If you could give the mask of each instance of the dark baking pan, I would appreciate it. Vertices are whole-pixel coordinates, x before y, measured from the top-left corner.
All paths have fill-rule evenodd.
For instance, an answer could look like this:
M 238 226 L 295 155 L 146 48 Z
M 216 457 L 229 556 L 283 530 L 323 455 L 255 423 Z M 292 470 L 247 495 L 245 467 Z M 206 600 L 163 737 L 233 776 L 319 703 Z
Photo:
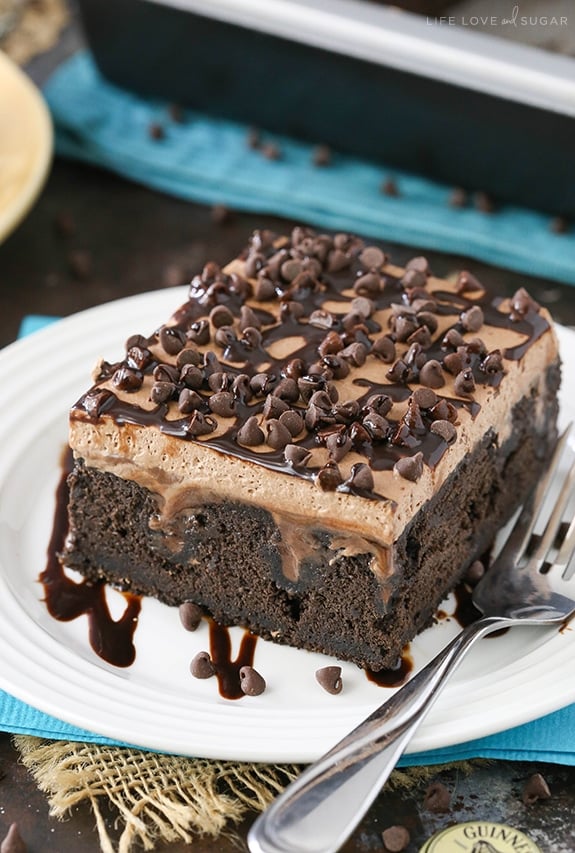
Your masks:
M 359 0 L 79 0 L 86 35 L 102 74 L 121 86 L 271 131 L 290 135 L 431 177 L 446 183 L 486 192 L 497 199 L 575 217 L 575 60 L 497 38 Z

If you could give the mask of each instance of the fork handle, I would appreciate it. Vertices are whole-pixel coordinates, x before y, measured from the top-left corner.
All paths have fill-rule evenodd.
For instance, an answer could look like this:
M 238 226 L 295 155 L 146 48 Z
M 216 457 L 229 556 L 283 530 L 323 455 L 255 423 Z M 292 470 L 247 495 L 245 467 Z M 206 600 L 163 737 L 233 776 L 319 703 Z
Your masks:
M 251 853 L 335 853 L 345 841 L 367 811 L 396 764 L 407 744 L 441 690 L 447 679 L 476 640 L 495 630 L 510 624 L 510 620 L 498 617 L 483 617 L 466 628 L 415 676 L 319 760 L 307 768 L 272 804 L 254 823 L 248 836 L 248 845 Z

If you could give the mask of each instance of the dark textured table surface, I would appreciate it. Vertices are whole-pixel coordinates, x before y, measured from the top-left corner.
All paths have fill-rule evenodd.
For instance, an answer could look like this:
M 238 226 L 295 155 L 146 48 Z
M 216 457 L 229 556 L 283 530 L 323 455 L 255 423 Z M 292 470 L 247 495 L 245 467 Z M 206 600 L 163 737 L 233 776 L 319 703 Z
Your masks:
M 223 263 L 237 252 L 254 228 L 262 226 L 280 230 L 291 225 L 273 217 L 234 213 L 224 225 L 216 221 L 210 209 L 166 197 L 86 166 L 57 161 L 41 198 L 24 223 L 0 247 L 0 345 L 7 345 L 16 337 L 22 317 L 30 313 L 63 316 L 110 300 L 187 280 L 209 258 Z M 384 791 L 344 851 L 384 851 L 381 832 L 393 823 L 407 826 L 412 836 L 407 853 L 415 853 L 433 832 L 457 822 L 478 819 L 501 821 L 524 831 L 547 853 L 565 853 L 575 850 L 575 768 L 505 762 L 474 763 L 469 770 L 436 768 L 431 778 L 443 781 L 452 793 L 452 806 L 448 813 L 435 814 L 424 809 L 423 799 L 429 778 L 399 791 Z M 93 817 L 87 808 L 75 810 L 68 821 L 59 822 L 49 817 L 47 802 L 21 764 L 8 734 L 0 736 L 0 839 L 12 821 L 17 821 L 29 851 L 97 851 L 99 847 Z M 434 271 L 441 275 L 463 267 L 473 269 L 479 277 L 496 284 L 502 293 L 508 294 L 525 284 L 535 298 L 548 305 L 558 322 L 575 326 L 575 289 L 548 281 L 532 279 L 461 258 L 428 253 Z M 527 779 L 536 771 L 542 773 L 550 786 L 552 798 L 526 807 L 520 794 Z M 191 848 L 180 844 L 155 848 L 160 850 L 237 851 L 236 841 L 199 839 Z M 394 260 L 400 263 L 416 250 L 388 245 Z M 106 818 L 113 834 L 114 814 Z M 249 819 L 239 830 L 244 839 Z

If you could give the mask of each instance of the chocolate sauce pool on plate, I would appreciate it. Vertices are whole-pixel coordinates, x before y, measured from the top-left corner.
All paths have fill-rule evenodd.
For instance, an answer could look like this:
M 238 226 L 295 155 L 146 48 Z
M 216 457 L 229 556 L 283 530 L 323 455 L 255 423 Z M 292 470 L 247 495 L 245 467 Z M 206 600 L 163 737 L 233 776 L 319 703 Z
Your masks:
M 126 602 L 126 610 L 117 622 L 111 616 L 106 599 L 106 582 L 74 581 L 65 574 L 59 555 L 63 550 L 68 530 L 67 506 L 69 494 L 67 478 L 72 466 L 72 455 L 68 449 L 62 458 L 62 471 L 56 492 L 56 503 L 52 531 L 47 551 L 46 569 L 38 577 L 44 588 L 44 600 L 51 616 L 59 621 L 67 622 L 84 615 L 88 616 L 90 645 L 96 654 L 104 660 L 117 667 L 127 667 L 133 663 L 136 653 L 133 638 L 138 622 L 141 598 L 131 593 L 122 592 Z

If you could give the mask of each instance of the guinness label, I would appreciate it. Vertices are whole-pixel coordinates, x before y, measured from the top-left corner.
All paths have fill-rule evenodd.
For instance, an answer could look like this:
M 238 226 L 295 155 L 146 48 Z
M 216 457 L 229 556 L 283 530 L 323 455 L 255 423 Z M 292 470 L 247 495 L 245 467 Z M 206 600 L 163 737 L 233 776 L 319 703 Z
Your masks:
M 522 832 L 506 825 L 480 821 L 471 821 L 450 827 L 437 833 L 425 843 L 419 853 L 541 853 L 540 848 Z

